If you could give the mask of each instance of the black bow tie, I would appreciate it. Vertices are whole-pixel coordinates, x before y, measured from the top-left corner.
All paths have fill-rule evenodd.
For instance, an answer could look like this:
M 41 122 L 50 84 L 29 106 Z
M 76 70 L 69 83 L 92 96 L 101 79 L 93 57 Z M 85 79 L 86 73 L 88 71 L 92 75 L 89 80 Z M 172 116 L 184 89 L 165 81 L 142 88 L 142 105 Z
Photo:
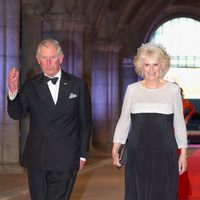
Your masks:
M 47 76 L 44 76 L 44 80 L 47 81 L 45 82 L 52 81 L 53 85 L 54 83 L 55 85 L 58 80 L 58 77 L 51 78 Z

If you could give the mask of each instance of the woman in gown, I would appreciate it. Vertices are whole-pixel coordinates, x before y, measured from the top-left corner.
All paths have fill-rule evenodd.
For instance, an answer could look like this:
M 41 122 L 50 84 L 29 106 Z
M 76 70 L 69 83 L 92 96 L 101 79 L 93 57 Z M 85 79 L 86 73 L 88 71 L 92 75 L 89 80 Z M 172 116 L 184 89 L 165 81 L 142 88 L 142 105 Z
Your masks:
M 182 103 L 179 86 L 175 84 L 162 79 L 169 69 L 170 65 L 170 60 L 169 56 L 163 47 L 152 43 L 148 43 L 141 46 L 138 50 L 137 54 L 134 59 L 134 64 L 136 73 L 144 78 L 144 80 L 128 85 L 125 96 L 121 114 L 115 130 L 113 142 L 112 156 L 114 165 L 119 167 L 119 156 L 117 152 L 120 145 L 125 143 L 128 139 L 127 147 L 128 145 L 127 163 L 125 167 L 125 200 L 177 200 L 177 194 L 178 176 L 186 171 L 187 165 L 186 155 L 187 147 L 187 139 L 186 128 L 183 114 Z M 182 149 L 179 158 L 177 154 L 177 148 Z

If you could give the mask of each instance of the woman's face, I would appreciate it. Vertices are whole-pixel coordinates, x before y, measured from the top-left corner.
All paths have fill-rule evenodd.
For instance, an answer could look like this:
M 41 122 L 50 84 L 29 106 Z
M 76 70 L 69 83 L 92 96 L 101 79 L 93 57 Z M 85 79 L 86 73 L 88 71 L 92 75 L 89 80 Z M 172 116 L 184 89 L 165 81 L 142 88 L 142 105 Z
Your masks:
M 150 58 L 145 58 L 144 61 L 142 71 L 143 69 L 143 75 L 145 80 L 153 81 L 155 80 L 156 82 L 159 78 L 161 70 L 161 68 L 160 64 L 157 59 L 153 58 L 148 57 Z

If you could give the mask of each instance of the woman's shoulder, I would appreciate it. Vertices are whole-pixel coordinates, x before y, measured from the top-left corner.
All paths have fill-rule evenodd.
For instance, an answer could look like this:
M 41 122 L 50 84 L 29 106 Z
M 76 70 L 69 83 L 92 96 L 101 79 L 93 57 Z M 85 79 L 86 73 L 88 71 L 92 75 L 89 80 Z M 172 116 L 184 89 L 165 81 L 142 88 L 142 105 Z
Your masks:
M 132 83 L 128 85 L 127 84 L 126 92 L 124 93 L 129 94 L 130 94 L 134 93 L 134 95 L 136 91 L 137 91 L 139 87 L 138 83 L 139 84 L 138 82 L 133 82 L 135 83 Z
M 169 81 L 167 82 L 169 90 L 174 94 L 178 94 L 176 93 L 181 94 L 180 87 L 177 83 L 171 82 Z
M 180 90 L 180 87 L 177 83 L 168 81 L 169 86 L 173 89 L 176 90 Z
M 138 82 L 136 82 L 132 83 L 127 86 L 127 90 L 134 90 L 140 87 L 140 83 L 141 84 L 139 80 Z

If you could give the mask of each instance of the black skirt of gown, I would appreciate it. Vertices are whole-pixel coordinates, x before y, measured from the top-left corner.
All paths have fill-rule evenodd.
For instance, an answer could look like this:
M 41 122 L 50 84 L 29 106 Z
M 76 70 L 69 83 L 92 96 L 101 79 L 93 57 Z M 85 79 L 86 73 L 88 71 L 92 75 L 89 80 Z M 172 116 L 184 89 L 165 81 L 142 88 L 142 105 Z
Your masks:
M 173 127 L 173 114 L 167 115 L 168 114 L 148 113 L 143 113 L 139 114 L 131 114 L 131 127 L 128 138 L 128 157 L 126 166 L 125 171 L 125 200 L 177 200 L 178 171 L 178 163 L 177 146 L 174 134 Z

